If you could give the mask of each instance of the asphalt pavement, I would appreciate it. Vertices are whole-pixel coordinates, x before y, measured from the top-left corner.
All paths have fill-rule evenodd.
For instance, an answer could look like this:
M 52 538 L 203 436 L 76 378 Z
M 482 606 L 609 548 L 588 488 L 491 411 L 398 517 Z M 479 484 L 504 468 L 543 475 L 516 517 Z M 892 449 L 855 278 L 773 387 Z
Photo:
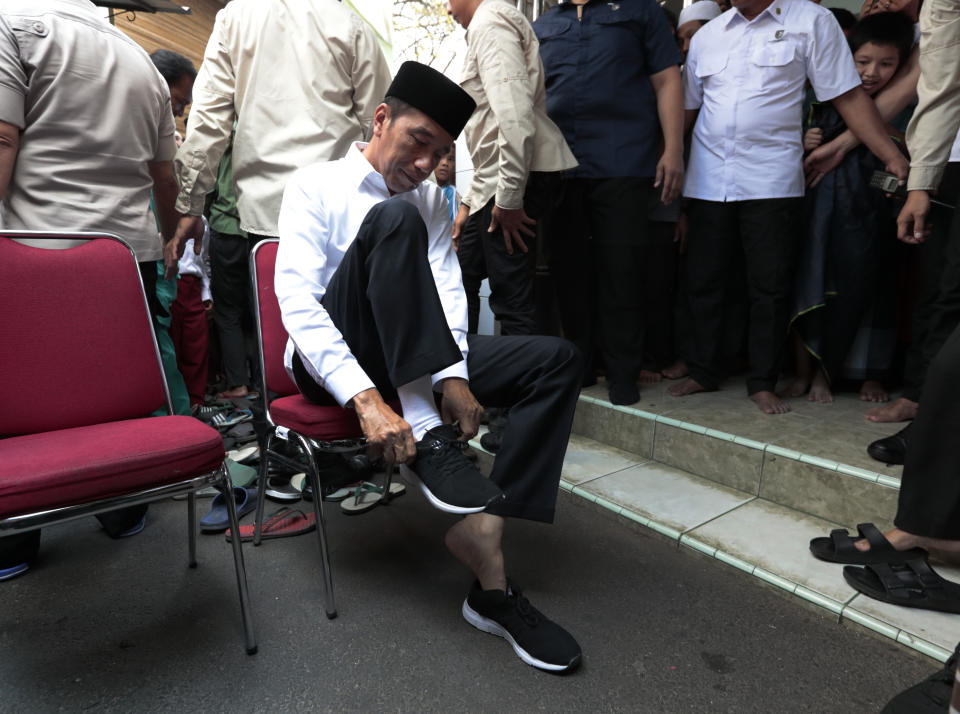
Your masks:
M 475 630 L 460 617 L 460 606 L 472 578 L 443 548 L 442 532 L 454 521 L 412 493 L 362 516 L 345 517 L 333 503 L 326 509 L 339 617 L 329 621 L 323 614 L 318 549 L 314 534 L 244 547 L 260 653 L 245 655 L 230 549 L 222 536 L 201 536 L 198 570 L 187 569 L 185 502 L 152 505 L 144 533 L 123 541 L 110 541 L 92 518 L 44 531 L 40 560 L 28 574 L 0 586 L 0 711 L 235 712 L 764 712 L 876 712 L 894 694 L 939 668 L 937 663 L 781 594 L 736 570 L 686 550 L 564 493 L 555 525 L 511 521 L 505 545 L 509 572 L 537 607 L 568 628 L 581 642 L 585 659 L 577 671 L 559 677 L 523 665 L 504 640 Z

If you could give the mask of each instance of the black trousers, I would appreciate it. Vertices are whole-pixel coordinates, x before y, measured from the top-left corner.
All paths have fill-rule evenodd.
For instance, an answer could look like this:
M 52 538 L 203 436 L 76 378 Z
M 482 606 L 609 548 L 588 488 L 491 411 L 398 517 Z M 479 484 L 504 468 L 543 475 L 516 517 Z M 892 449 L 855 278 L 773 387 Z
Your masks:
M 426 228 L 416 209 L 406 201 L 395 198 L 380 203 L 369 212 L 329 284 L 322 302 L 358 362 L 384 397 L 393 396 L 396 387 L 459 362 L 463 357 L 449 329 L 428 261 Z M 506 493 L 506 500 L 489 511 L 500 515 L 549 522 L 553 519 L 558 483 L 579 390 L 581 362 L 577 349 L 564 339 L 542 336 L 468 336 L 468 367 L 470 390 L 484 406 L 510 408 L 509 420 L 491 477 Z M 298 358 L 294 362 L 296 383 L 306 399 L 328 405 L 333 399 L 313 381 Z
M 647 229 L 649 211 L 656 198 L 651 179 L 629 178 L 564 179 L 560 203 L 552 215 L 547 230 L 550 268 L 557 290 L 558 303 L 564 335 L 590 357 L 598 340 L 609 382 L 635 381 L 642 366 L 647 318 L 645 275 L 649 278 L 651 257 L 658 249 L 656 239 Z
M 748 394 L 774 390 L 778 376 L 790 319 L 791 299 L 798 250 L 802 236 L 802 197 L 731 202 L 715 202 L 692 199 L 688 208 L 689 226 L 686 263 L 687 291 L 693 323 L 694 351 L 689 360 L 690 376 L 706 389 L 717 389 L 723 378 L 723 352 L 728 276 L 741 256 L 739 249 L 742 244 L 748 289 L 749 309 L 748 353 L 749 367 L 746 383 Z
M 912 341 L 906 357 L 903 396 L 913 401 L 920 401 L 928 366 L 960 321 L 960 210 L 953 211 L 934 205 L 931 212 L 932 232 L 926 242 L 921 245 L 922 279 L 921 294 L 914 311 Z M 960 205 L 960 162 L 947 164 L 939 193 L 945 201 Z
M 479 320 L 479 290 L 484 279 L 488 278 L 491 290 L 490 306 L 500 324 L 501 335 L 530 335 L 538 332 L 534 291 L 534 279 L 536 268 L 536 238 L 523 238 L 529 252 L 524 253 L 515 245 L 513 255 L 507 253 L 502 231 L 488 232 L 495 202 L 492 198 L 485 206 L 470 216 L 463 230 L 458 254 L 468 305 L 468 332 L 476 334 Z M 539 221 L 558 200 L 559 175 L 555 173 L 530 172 L 524 197 L 524 210 L 529 217 Z
M 223 365 L 227 387 L 232 388 L 249 384 L 258 371 L 259 366 L 253 329 L 254 321 L 252 307 L 249 256 L 252 246 L 256 244 L 258 238 L 219 233 L 211 228 L 210 252 L 211 272 L 211 291 L 213 298 L 213 314 L 220 341 Z M 248 371 L 248 360 L 251 367 Z
M 916 535 L 946 539 L 960 539 L 960 462 L 956 454 L 956 438 L 960 431 L 960 410 L 957 405 L 960 394 L 960 327 L 956 327 L 930 365 L 917 416 L 911 426 L 908 448 L 902 478 L 895 526 Z

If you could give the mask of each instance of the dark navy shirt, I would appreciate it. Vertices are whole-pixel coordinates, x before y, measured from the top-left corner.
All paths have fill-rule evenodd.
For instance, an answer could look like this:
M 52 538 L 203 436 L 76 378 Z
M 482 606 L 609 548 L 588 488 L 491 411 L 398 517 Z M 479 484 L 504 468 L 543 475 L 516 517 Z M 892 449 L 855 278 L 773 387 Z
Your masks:
M 567 176 L 590 178 L 613 177 L 654 177 L 660 150 L 660 128 L 655 95 L 649 76 L 681 63 L 681 56 L 663 12 L 656 0 L 620 0 L 613 2 L 590 0 L 583 8 L 582 20 L 577 20 L 577 7 L 568 1 L 554 7 L 532 24 L 540 44 L 540 52 L 545 71 L 548 115 L 559 127 L 579 163 Z

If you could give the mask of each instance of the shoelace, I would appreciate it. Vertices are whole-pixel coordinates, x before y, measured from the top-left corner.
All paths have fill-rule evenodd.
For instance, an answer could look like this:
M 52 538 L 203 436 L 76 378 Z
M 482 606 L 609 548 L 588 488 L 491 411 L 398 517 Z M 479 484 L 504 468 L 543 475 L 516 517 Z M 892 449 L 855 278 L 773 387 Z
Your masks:
M 510 596 L 514 597 L 516 602 L 516 608 L 518 613 L 525 623 L 532 627 L 536 627 L 539 623 L 540 619 L 533 607 L 529 602 L 522 594 L 520 590 L 514 588 L 510 588 Z
M 455 465 L 456 457 L 467 458 L 458 449 L 449 442 L 438 438 L 429 448 L 435 453 L 438 458 L 439 469 L 442 475 L 446 477 L 452 477 L 457 469 Z M 451 456 L 455 457 L 453 459 L 449 458 Z

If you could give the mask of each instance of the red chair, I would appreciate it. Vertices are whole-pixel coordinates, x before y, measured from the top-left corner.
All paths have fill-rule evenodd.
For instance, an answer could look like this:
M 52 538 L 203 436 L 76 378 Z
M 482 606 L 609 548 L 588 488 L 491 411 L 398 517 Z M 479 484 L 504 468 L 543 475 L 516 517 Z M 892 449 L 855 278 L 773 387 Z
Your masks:
M 274 288 L 274 278 L 278 239 L 266 239 L 253 246 L 250 259 L 262 380 L 261 393 L 265 396 L 267 431 L 261 450 L 257 512 L 254 545 L 260 544 L 265 488 L 270 462 L 276 462 L 290 469 L 305 470 L 314 494 L 313 505 L 317 526 L 324 584 L 326 615 L 331 619 L 337 615 L 322 506 L 322 496 L 329 492 L 331 485 L 326 470 L 318 467 L 317 455 L 359 455 L 366 449 L 363 433 L 354 411 L 336 406 L 320 406 L 307 401 L 300 393 L 284 367 L 284 353 L 288 338 Z M 306 460 L 305 464 L 276 449 L 277 438 L 295 446 Z M 386 469 L 383 502 L 389 502 L 391 469 Z M 278 395 L 271 402 L 270 393 Z
M 189 565 L 196 568 L 196 491 L 210 484 L 232 495 L 221 437 L 215 430 L 190 417 L 174 415 L 136 259 L 128 245 L 114 236 L 87 234 L 49 234 L 29 232 L 0 232 L 0 387 L 5 399 L 0 415 L 0 538 L 121 508 L 187 494 Z M 239 539 L 234 539 L 232 547 L 248 654 L 258 650 L 250 612 L 245 571 Z M 15 242 L 12 238 L 84 239 L 79 246 L 62 250 L 31 247 Z M 232 496 L 226 498 L 230 522 L 236 533 L 237 517 Z M 144 416 L 164 407 L 169 415 L 154 417 Z

